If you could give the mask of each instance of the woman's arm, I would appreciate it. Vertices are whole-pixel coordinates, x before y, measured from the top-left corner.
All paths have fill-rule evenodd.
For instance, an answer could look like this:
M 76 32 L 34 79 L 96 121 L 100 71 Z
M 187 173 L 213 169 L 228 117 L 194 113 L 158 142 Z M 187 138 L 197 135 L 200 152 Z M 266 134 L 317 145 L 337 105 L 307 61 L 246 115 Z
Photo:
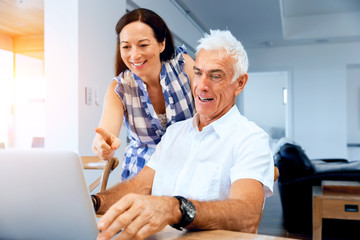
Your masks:
M 102 159 L 107 160 L 114 156 L 115 150 L 119 148 L 121 143 L 120 139 L 118 138 L 121 128 L 123 120 L 124 110 L 123 104 L 121 100 L 114 90 L 117 84 L 115 79 L 109 86 L 105 95 L 103 112 L 99 126 L 96 130 L 96 134 L 94 138 L 92 148 L 94 153 Z
M 185 72 L 188 76 L 190 80 L 191 86 L 192 89 L 192 85 L 194 77 L 194 73 L 193 66 L 195 65 L 195 61 L 189 56 L 190 55 L 184 54 L 185 62 L 185 66 L 184 68 Z
M 115 93 L 115 88 L 117 84 L 116 80 L 113 80 L 109 86 L 107 90 L 105 95 L 103 112 L 99 126 L 116 135 L 120 134 L 121 125 L 123 121 L 124 109 L 123 104 L 119 96 Z

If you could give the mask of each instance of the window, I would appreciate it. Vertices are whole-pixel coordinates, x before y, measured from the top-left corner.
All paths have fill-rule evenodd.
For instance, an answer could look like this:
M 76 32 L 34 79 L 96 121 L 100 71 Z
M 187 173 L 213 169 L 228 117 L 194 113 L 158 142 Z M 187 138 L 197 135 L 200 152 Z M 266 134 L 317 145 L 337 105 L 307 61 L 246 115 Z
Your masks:
M 15 59 L 12 52 L 0 50 L 0 62 L 2 70 L 0 74 L 0 112 L 1 116 L 0 123 L 0 147 L 19 148 L 30 148 L 34 139 L 43 138 L 44 134 L 45 106 L 45 83 L 43 71 L 43 60 L 19 54 L 15 54 Z
M 0 148 L 4 148 L 4 147 L 9 145 L 8 131 L 12 126 L 12 110 L 14 95 L 13 96 L 14 71 L 13 62 L 14 56 L 12 52 L 0 49 L 0 91 Z

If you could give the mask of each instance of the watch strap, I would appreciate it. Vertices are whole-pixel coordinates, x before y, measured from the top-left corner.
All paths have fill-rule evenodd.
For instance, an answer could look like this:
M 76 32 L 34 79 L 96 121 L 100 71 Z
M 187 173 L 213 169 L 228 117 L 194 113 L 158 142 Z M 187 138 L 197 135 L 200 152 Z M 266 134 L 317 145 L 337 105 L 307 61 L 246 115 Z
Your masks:
M 91 195 L 91 199 L 94 207 L 95 213 L 97 212 L 100 206 L 100 198 L 96 195 Z

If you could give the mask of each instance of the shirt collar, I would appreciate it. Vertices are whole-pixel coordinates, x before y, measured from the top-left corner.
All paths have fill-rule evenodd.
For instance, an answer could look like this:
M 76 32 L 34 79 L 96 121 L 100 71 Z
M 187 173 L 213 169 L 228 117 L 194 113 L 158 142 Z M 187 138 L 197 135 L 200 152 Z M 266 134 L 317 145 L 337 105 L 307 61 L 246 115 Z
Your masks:
M 228 130 L 228 129 L 232 130 L 232 124 L 236 124 L 236 122 L 238 118 L 235 116 L 241 116 L 241 115 L 236 105 L 234 105 L 230 110 L 217 120 L 213 122 L 207 126 L 203 128 L 203 131 L 209 128 L 214 130 L 220 137 L 225 135 Z M 192 125 L 193 130 L 200 131 L 198 130 L 199 116 L 200 118 L 199 113 L 196 113 L 193 118 L 191 123 Z
M 230 110 L 226 113 L 219 119 L 212 123 L 215 130 L 220 137 L 222 136 L 226 136 L 228 131 L 232 131 L 234 125 L 239 124 L 239 118 L 241 115 L 236 105 L 234 104 Z

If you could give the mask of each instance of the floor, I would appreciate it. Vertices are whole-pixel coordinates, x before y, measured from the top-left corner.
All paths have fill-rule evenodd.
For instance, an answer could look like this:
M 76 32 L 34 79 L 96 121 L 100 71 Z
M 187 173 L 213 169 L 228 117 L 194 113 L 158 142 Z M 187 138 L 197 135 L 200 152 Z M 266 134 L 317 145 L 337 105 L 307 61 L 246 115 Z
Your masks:
M 312 234 L 310 233 L 307 234 L 303 233 L 290 233 L 283 227 L 282 214 L 281 203 L 279 193 L 278 191 L 277 180 L 274 185 L 274 194 L 269 198 L 267 198 L 262 218 L 258 230 L 258 234 L 285 237 L 297 239 L 308 240 L 312 240 Z M 360 239 L 360 221 L 323 220 L 323 240 L 351 240 Z

